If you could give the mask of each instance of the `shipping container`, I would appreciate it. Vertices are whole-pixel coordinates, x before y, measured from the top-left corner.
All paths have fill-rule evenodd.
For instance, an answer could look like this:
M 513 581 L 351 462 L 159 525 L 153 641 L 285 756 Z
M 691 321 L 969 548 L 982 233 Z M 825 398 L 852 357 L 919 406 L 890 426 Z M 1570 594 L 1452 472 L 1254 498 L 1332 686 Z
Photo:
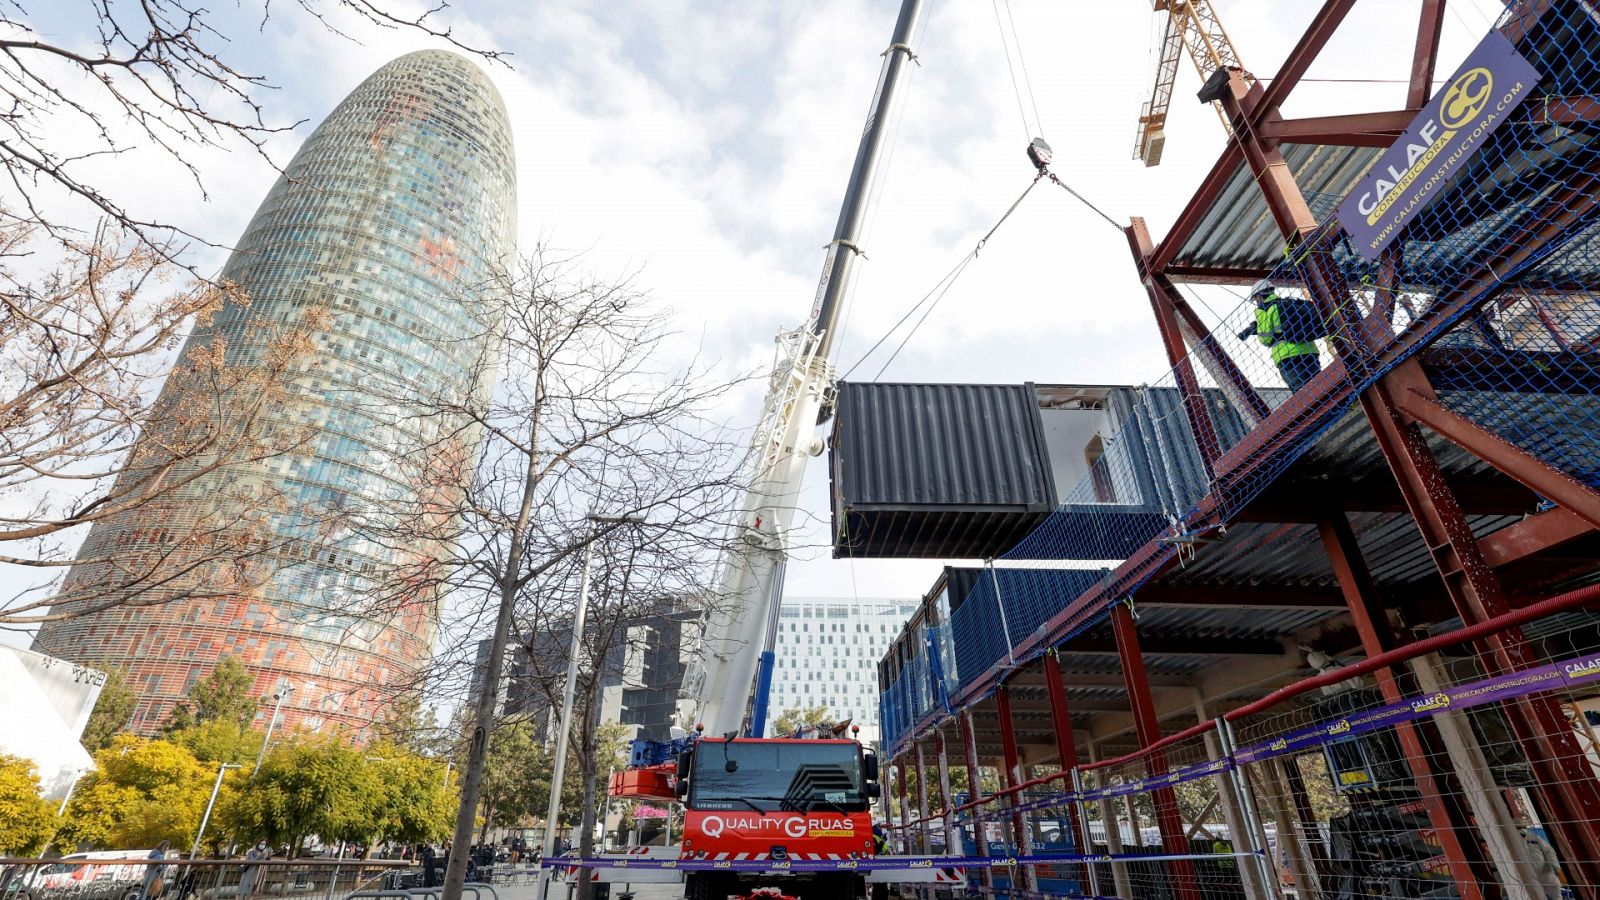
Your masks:
M 1058 500 L 1040 415 L 1035 385 L 999 385 L 841 383 L 830 444 L 834 557 L 867 557 L 981 559 L 1003 554 L 1045 518 Z

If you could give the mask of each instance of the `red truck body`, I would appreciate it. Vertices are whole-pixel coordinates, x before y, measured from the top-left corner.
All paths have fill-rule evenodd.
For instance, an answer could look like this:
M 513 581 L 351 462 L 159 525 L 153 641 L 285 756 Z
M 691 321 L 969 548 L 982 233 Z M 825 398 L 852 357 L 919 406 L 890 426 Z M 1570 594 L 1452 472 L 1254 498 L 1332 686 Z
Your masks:
M 870 803 L 876 792 L 875 765 L 854 740 L 785 738 L 777 739 L 701 739 L 679 769 L 687 778 L 682 858 L 722 860 L 785 859 L 846 859 L 872 856 L 874 849 Z

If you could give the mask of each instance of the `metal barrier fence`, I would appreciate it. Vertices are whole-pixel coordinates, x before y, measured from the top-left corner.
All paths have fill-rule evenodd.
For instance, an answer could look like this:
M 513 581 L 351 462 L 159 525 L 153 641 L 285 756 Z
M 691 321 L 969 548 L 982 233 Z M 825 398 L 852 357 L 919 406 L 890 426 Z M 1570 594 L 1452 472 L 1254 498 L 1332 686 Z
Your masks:
M 118 858 L 115 853 L 73 854 L 56 859 L 0 858 L 0 897 L 10 900 L 217 900 L 221 898 L 281 897 L 344 898 L 353 892 L 393 885 L 390 876 L 413 865 L 407 861 L 318 858 L 270 860 Z M 147 873 L 154 870 L 157 874 L 147 881 Z
M 965 856 L 1017 860 L 1017 881 L 996 867 L 980 887 L 1009 896 L 1076 895 L 1193 900 L 1220 898 L 1523 898 L 1600 897 L 1600 624 L 1600 585 L 1579 590 L 1309 678 L 1126 756 L 1043 777 L 906 823 L 904 830 L 920 835 L 953 818 Z M 1529 726 L 1552 717 L 1561 724 L 1554 732 Z

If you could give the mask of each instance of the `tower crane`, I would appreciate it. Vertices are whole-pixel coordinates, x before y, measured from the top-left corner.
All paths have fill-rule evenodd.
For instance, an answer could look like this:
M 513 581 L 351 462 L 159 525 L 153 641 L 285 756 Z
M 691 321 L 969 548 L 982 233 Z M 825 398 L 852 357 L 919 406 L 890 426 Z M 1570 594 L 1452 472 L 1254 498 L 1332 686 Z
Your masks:
M 1165 123 L 1176 76 L 1180 51 L 1186 51 L 1204 83 L 1221 69 L 1238 68 L 1250 84 L 1255 80 L 1244 67 L 1236 50 L 1210 0 L 1153 0 L 1154 11 L 1167 13 L 1154 84 L 1150 98 L 1142 107 L 1134 155 L 1149 167 L 1160 165 L 1165 143 Z M 1232 131 L 1218 102 L 1211 105 L 1216 109 L 1225 129 Z

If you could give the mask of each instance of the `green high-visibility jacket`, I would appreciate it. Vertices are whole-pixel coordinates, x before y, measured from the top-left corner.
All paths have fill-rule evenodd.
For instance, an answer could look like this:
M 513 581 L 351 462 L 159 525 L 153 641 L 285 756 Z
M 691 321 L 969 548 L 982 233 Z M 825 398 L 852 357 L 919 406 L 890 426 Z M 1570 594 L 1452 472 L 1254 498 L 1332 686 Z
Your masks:
M 1296 342 L 1278 339 L 1277 332 L 1282 323 L 1276 295 L 1271 295 L 1264 306 L 1258 307 L 1254 312 L 1258 336 L 1262 344 L 1270 348 L 1271 356 L 1274 365 L 1286 359 L 1302 355 L 1315 355 L 1319 352 L 1315 342 Z

